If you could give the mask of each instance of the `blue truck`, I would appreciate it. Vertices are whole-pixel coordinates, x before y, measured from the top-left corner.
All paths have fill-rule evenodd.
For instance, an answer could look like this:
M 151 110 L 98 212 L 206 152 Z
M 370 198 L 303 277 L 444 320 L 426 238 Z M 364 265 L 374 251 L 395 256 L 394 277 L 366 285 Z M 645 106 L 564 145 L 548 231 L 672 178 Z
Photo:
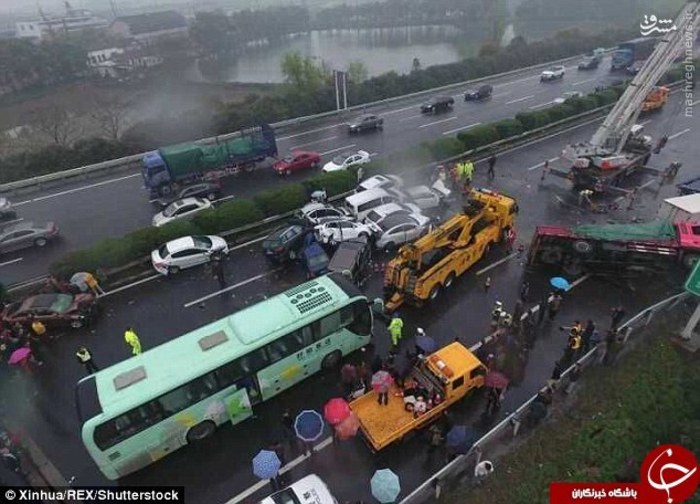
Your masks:
M 192 143 L 185 143 L 161 148 L 155 151 L 145 154 L 142 160 L 142 173 L 145 187 L 153 198 L 170 196 L 190 185 L 203 182 L 214 182 L 230 175 L 234 175 L 244 171 L 252 171 L 258 163 L 269 157 L 276 157 L 278 153 L 274 130 L 267 124 L 242 130 L 224 140 L 208 144 Z
M 616 50 L 612 53 L 611 68 L 612 71 L 621 70 L 625 70 L 633 65 L 637 61 L 643 61 L 651 54 L 657 41 L 655 37 L 641 37 L 620 44 Z

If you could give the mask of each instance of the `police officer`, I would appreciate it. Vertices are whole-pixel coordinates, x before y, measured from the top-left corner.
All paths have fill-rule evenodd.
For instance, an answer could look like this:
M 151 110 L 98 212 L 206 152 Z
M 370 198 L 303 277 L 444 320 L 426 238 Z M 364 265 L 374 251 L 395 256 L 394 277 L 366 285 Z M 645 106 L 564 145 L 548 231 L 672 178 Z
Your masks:
M 89 350 L 86 347 L 82 346 L 76 351 L 76 357 L 78 361 L 84 366 L 87 373 L 89 375 L 96 373 L 99 369 L 92 359 L 92 356 Z

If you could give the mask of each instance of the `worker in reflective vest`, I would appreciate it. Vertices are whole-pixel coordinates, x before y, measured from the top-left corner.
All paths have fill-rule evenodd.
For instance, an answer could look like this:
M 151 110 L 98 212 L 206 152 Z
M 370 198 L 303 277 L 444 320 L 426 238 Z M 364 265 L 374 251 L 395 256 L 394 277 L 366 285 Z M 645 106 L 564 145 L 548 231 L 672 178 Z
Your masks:
M 132 354 L 137 355 L 141 354 L 142 350 L 141 344 L 139 338 L 135 332 L 132 327 L 128 327 L 124 333 L 124 337 L 126 342 L 132 349 Z
M 77 359 L 84 367 L 88 375 L 96 373 L 99 369 L 92 359 L 92 355 L 86 347 L 82 346 L 77 350 L 76 355 Z

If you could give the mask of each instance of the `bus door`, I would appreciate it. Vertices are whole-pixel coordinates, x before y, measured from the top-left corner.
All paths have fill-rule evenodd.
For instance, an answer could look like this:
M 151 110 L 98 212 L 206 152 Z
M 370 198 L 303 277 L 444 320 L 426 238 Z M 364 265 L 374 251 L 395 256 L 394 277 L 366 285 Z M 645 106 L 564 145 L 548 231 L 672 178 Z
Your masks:
M 248 394 L 249 390 L 246 386 L 242 386 L 237 390 L 227 395 L 222 398 L 229 418 L 232 424 L 236 424 L 252 416 L 253 415 L 251 399 Z

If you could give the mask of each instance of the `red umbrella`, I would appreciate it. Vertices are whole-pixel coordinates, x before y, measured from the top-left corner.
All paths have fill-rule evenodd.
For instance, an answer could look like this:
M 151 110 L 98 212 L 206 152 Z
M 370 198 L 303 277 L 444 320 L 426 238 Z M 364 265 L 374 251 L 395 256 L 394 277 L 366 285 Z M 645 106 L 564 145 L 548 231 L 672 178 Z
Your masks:
M 8 360 L 8 364 L 13 365 L 20 364 L 31 356 L 31 349 L 27 347 L 21 347 L 13 352 Z
M 330 425 L 336 425 L 340 423 L 350 416 L 351 412 L 350 408 L 346 400 L 340 397 L 336 397 L 329 400 L 324 407 L 324 416 Z
M 503 389 L 507 387 L 509 383 L 508 378 L 500 372 L 492 371 L 486 375 L 484 385 L 488 387 L 499 389 Z
M 335 427 L 336 436 L 341 440 L 345 440 L 354 437 L 359 429 L 360 425 L 359 420 L 354 412 L 350 412 L 350 415 L 337 425 Z

